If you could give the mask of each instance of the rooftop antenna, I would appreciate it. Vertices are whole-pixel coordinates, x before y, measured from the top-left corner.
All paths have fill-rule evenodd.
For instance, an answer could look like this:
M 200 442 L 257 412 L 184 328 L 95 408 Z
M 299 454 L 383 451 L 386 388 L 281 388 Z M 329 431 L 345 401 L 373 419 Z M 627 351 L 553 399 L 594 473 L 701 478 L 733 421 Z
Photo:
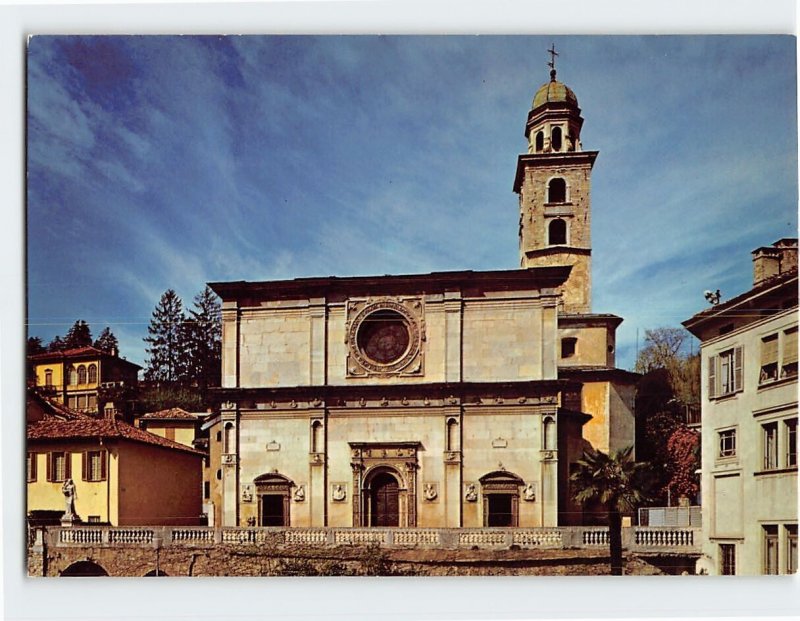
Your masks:
M 550 68 L 550 76 L 552 82 L 556 80 L 555 58 L 559 55 L 556 51 L 553 43 L 548 51 L 551 56 L 551 60 L 547 63 Z

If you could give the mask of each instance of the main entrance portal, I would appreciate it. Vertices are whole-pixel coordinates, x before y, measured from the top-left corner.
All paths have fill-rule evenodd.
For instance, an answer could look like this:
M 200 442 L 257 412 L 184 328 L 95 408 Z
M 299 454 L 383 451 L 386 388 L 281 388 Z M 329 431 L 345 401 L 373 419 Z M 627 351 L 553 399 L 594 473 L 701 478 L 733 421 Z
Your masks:
M 370 526 L 399 527 L 399 487 L 396 478 L 388 473 L 379 473 L 372 481 L 370 497 Z

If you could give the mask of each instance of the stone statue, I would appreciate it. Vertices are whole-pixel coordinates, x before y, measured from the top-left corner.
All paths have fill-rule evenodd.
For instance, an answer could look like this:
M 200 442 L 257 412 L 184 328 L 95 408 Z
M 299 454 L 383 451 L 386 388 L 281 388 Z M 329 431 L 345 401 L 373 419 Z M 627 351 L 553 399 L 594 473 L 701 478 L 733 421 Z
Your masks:
M 332 494 L 333 501 L 341 501 L 345 500 L 346 496 L 346 492 L 342 485 L 336 484 L 334 487 Z
M 427 500 L 432 501 L 436 499 L 438 495 L 435 485 L 431 483 L 427 483 L 424 488 L 424 495 Z
M 294 498 L 295 502 L 300 502 L 304 501 L 305 497 L 305 492 L 304 487 L 305 486 L 302 485 L 298 486 L 294 493 Z
M 64 483 L 62 486 L 62 492 L 65 497 L 65 511 L 63 519 L 73 519 L 77 517 L 75 510 L 76 488 L 73 479 L 69 478 Z
M 535 501 L 535 489 L 533 484 L 528 484 L 523 490 L 523 497 L 525 501 Z
M 468 502 L 475 502 L 477 499 L 477 493 L 476 488 L 474 484 L 469 484 L 466 489 L 465 498 Z
M 252 502 L 253 498 L 252 488 L 248 484 L 242 487 L 241 497 L 242 495 L 242 502 Z

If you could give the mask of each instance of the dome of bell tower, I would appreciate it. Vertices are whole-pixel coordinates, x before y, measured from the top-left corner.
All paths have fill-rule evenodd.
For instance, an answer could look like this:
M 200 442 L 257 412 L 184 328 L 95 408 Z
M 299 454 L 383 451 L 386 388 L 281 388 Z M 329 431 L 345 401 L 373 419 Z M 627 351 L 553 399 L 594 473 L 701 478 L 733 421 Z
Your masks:
M 572 107 L 578 107 L 578 102 L 577 98 L 572 90 L 564 84 L 556 80 L 556 74 L 555 70 L 551 70 L 551 80 L 540 87 L 535 94 L 532 103 L 532 109 L 536 109 L 543 105 L 550 103 L 565 103 Z

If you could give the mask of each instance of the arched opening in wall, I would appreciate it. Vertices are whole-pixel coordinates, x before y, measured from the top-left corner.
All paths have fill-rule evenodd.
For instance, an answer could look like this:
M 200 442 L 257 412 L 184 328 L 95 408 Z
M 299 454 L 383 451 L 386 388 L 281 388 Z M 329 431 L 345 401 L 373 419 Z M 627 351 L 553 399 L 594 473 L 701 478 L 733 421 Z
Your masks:
M 290 495 L 291 489 L 294 485 L 293 481 L 287 477 L 278 473 L 262 474 L 254 480 L 258 502 L 259 526 L 290 526 Z
M 311 453 L 317 453 L 321 452 L 322 444 L 322 433 L 323 429 L 322 422 L 316 419 L 311 426 Z
M 52 387 L 53 385 L 53 371 L 49 369 L 48 368 L 45 372 L 45 386 L 48 387 Z
M 77 371 L 74 366 L 70 366 L 68 370 L 68 385 L 76 385 L 78 381 Z
M 447 419 L 446 432 L 446 451 L 455 451 L 459 450 L 459 428 L 458 421 L 453 418 Z
M 535 152 L 541 152 L 544 147 L 544 135 L 543 131 L 538 131 L 535 136 Z
M 145 576 L 143 577 L 167 577 L 168 575 L 167 573 L 159 569 L 155 569 L 143 575 Z
M 557 126 L 552 129 L 551 134 L 551 149 L 554 151 L 561 151 L 563 143 L 562 136 L 562 128 Z
M 402 487 L 402 478 L 392 469 L 387 467 L 375 470 L 366 479 L 364 498 L 366 518 L 365 525 L 376 527 L 398 527 L 401 523 L 401 505 L 405 490 Z
M 97 383 L 97 364 L 90 364 L 88 368 L 88 383 Z
M 557 447 L 557 432 L 555 419 L 549 416 L 544 418 L 543 425 L 543 450 L 555 450 Z
M 567 188 L 565 179 L 557 177 L 550 180 L 548 184 L 548 203 L 564 203 L 567 199 L 566 195 L 567 193 Z
M 548 227 L 548 239 L 549 245 L 565 245 L 567 242 L 567 225 L 565 221 L 559 218 L 558 218 L 551 221 Z
M 87 374 L 86 367 L 83 365 L 79 365 L 77 372 L 78 380 L 78 384 L 86 384 Z
M 60 576 L 67 577 L 88 577 L 107 576 L 109 575 L 105 569 L 99 565 L 91 561 L 86 560 L 73 563 L 60 573 Z
M 227 422 L 224 427 L 224 434 L 223 453 L 230 453 L 234 452 L 234 441 L 235 437 L 234 435 L 235 429 L 233 423 Z
M 524 482 L 519 476 L 507 471 L 494 471 L 480 478 L 483 501 L 483 525 L 489 527 L 517 527 L 519 523 L 519 491 Z

